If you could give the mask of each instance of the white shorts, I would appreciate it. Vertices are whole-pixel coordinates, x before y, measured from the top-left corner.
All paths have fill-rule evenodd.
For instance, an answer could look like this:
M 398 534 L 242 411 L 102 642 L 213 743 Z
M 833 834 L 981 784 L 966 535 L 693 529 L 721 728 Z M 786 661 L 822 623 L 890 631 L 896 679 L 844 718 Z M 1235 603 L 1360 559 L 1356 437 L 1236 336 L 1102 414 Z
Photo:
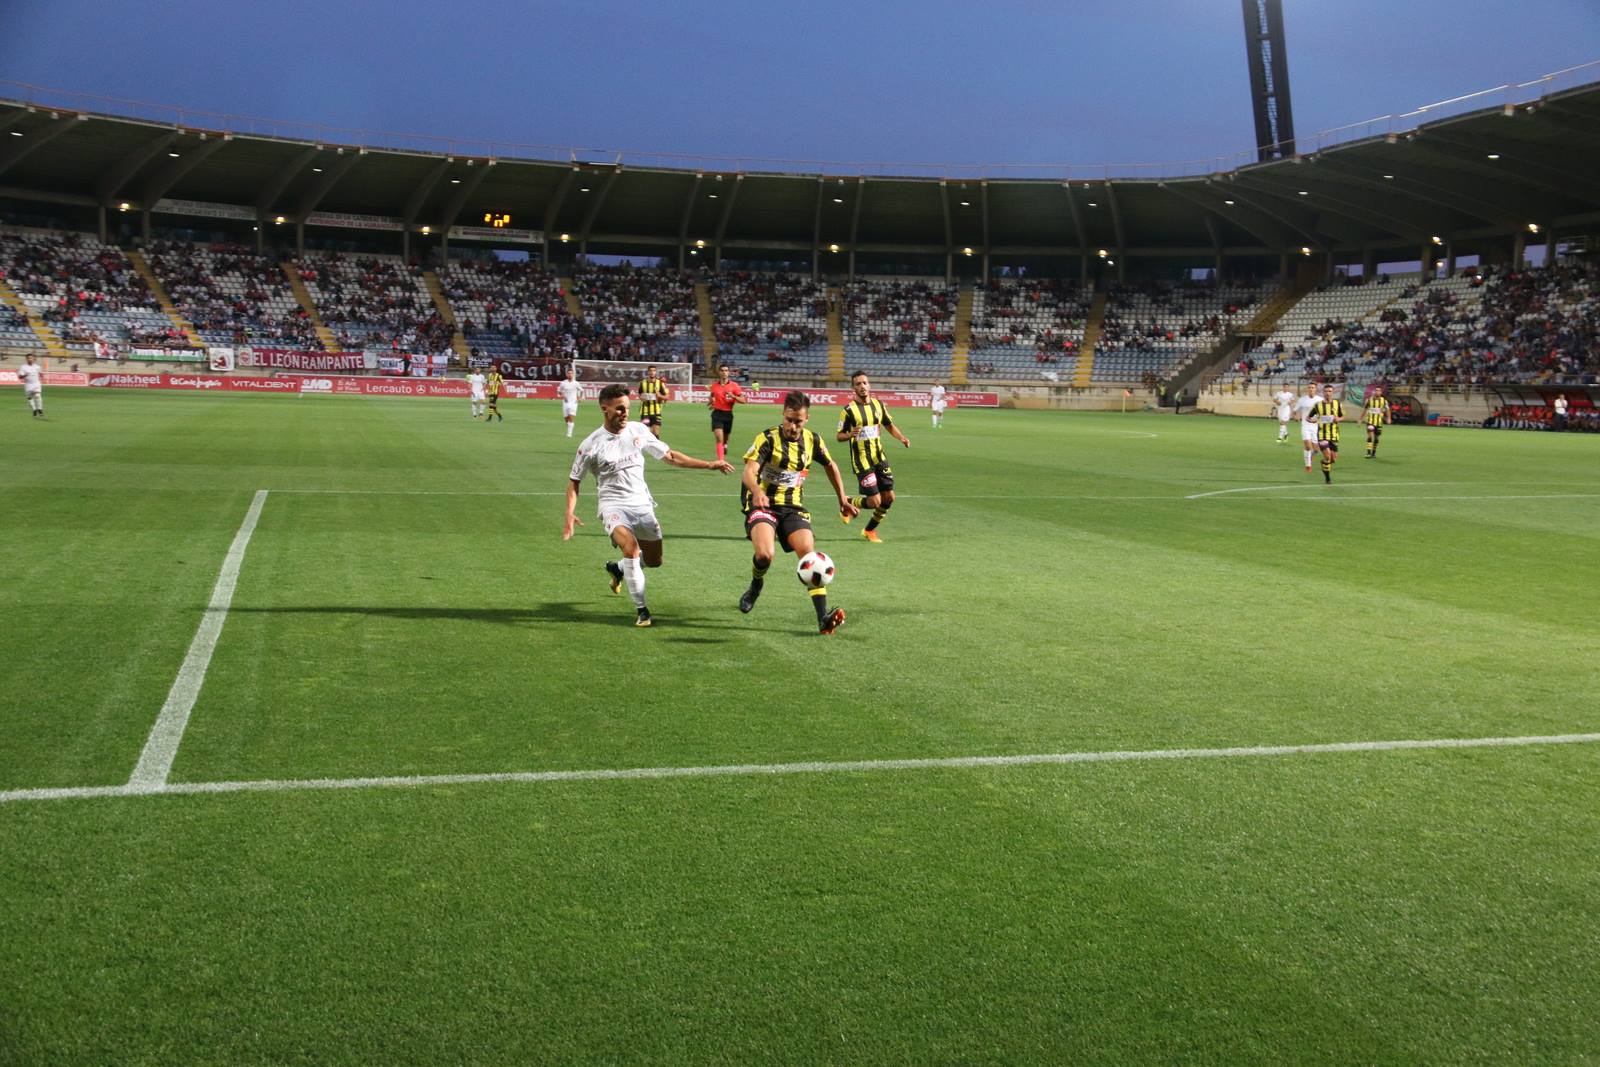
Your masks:
M 24 386 L 24 392 L 25 398 L 37 397 L 42 395 L 42 386 Z
M 1291 412 L 1290 408 L 1286 407 L 1279 407 L 1277 410 L 1277 417 L 1280 422 L 1286 422 L 1289 420 Z
M 484 403 L 486 400 L 486 394 L 480 392 L 476 392 L 471 395 L 471 403 Z
M 936 401 L 931 404 L 932 411 L 936 414 L 942 414 L 946 409 L 947 403 L 943 401 Z
M 661 541 L 663 537 L 662 529 L 652 508 L 640 508 L 608 507 L 601 512 L 605 531 L 608 537 L 617 526 L 628 526 L 637 541 Z
M 575 402 L 569 402 L 563 401 L 562 406 L 562 413 L 564 418 L 569 417 L 575 417 L 578 410 L 578 404 Z
M 1315 444 L 1317 440 L 1317 424 L 1309 424 L 1302 421 L 1301 425 L 1302 437 L 1303 442 L 1309 444 Z

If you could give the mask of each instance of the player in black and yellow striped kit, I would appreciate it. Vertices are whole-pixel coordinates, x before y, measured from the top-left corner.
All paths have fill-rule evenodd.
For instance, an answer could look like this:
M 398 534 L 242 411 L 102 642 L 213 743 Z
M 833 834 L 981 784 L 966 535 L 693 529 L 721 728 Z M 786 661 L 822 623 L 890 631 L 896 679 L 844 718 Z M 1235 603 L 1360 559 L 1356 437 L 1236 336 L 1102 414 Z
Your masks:
M 639 391 L 641 404 L 640 411 L 640 421 L 649 426 L 656 435 L 660 436 L 662 422 L 661 417 L 663 402 L 668 395 L 667 383 L 657 376 L 655 365 L 647 367 L 646 377 L 640 382 Z
M 488 375 L 485 388 L 487 400 L 486 412 L 484 417 L 486 424 L 491 422 L 496 418 L 503 422 L 503 417 L 498 408 L 498 403 L 503 385 L 503 378 L 496 367 Z
M 856 399 L 844 407 L 837 429 L 837 440 L 849 443 L 852 468 L 858 480 L 860 495 L 849 499 L 858 508 L 872 507 L 874 511 L 863 532 L 863 538 L 874 543 L 882 543 L 876 531 L 894 502 L 894 481 L 892 469 L 886 459 L 881 442 L 882 434 L 886 432 L 908 448 L 911 443 L 895 424 L 886 407 L 871 395 L 870 383 L 866 372 L 857 370 L 850 379 Z M 850 516 L 842 516 L 847 524 Z
M 1335 386 L 1329 382 L 1323 386 L 1323 398 L 1314 405 L 1311 411 L 1311 418 L 1317 423 L 1317 446 L 1321 456 L 1321 468 L 1326 483 L 1331 483 L 1331 470 L 1337 458 L 1340 435 L 1339 426 L 1345 417 L 1342 401 L 1334 396 Z
M 1392 423 L 1392 414 L 1390 405 L 1382 385 L 1374 385 L 1373 390 L 1366 402 L 1364 413 L 1364 420 L 1366 428 L 1366 458 L 1374 458 L 1380 441 L 1383 426 Z
M 810 398 L 798 389 L 785 395 L 782 422 L 758 435 L 744 456 L 742 504 L 746 533 L 753 546 L 752 581 L 738 603 L 741 612 L 750 613 L 759 597 L 779 543 L 799 558 L 815 550 L 814 534 L 803 499 L 803 485 L 812 462 L 821 463 L 838 499 L 840 514 L 849 519 L 860 510 L 846 498 L 841 474 L 819 435 L 806 428 L 810 405 Z M 825 588 L 810 589 L 820 634 L 832 634 L 845 620 L 843 608 L 829 610 Z

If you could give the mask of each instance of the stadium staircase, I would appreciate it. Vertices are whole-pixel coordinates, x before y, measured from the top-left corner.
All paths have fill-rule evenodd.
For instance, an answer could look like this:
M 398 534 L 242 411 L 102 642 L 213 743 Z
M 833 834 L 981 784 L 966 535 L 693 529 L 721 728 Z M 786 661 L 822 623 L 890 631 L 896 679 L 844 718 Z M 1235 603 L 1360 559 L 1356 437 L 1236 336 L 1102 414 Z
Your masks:
M 69 359 L 71 354 L 54 331 L 14 292 L 4 280 L 0 277 L 0 300 L 24 317 L 32 331 L 44 345 L 47 357 L 63 360 Z
M 204 343 L 192 324 L 179 311 L 170 298 L 142 252 L 130 250 L 124 253 L 126 258 L 154 295 L 160 308 L 175 327 L 179 329 L 192 344 L 198 347 L 204 347 Z
M 1097 291 L 1093 298 L 1071 385 L 1078 388 L 1088 388 L 1091 384 L 1095 350 L 1103 325 L 1109 295 L 1103 291 Z
M 695 282 L 694 289 L 702 347 L 703 364 L 709 369 L 713 366 L 719 349 L 716 340 L 714 317 L 709 295 L 708 286 L 703 282 Z
M 974 294 L 970 285 L 963 285 L 959 294 L 955 320 L 953 349 L 948 379 L 953 386 L 965 386 L 968 382 L 968 361 L 970 350 L 972 311 L 974 300 Z
M 1293 285 L 1281 289 L 1244 325 L 1227 329 L 1215 345 L 1199 352 L 1175 369 L 1169 380 L 1169 393 L 1181 394 L 1187 391 L 1194 393 L 1208 385 L 1237 357 L 1245 340 L 1254 337 L 1263 339 L 1270 335 L 1282 317 L 1307 294 L 1317 288 L 1318 282 L 1313 278 L 1301 277 Z
M 324 323 L 295 265 L 291 262 L 283 262 L 281 268 L 299 304 L 308 314 L 320 343 L 326 352 L 338 352 L 342 351 L 333 333 Z
M 828 311 L 826 324 L 828 351 L 828 370 L 827 377 L 829 381 L 843 383 L 846 379 L 844 338 L 841 317 L 844 292 L 837 287 L 829 287 L 827 291 Z
M 442 286 L 435 272 L 427 269 L 422 276 L 434 305 L 443 320 L 452 329 L 451 348 L 465 365 L 470 353 L 470 348 L 458 324 L 451 306 L 443 291 Z
M 564 298 L 568 312 L 573 318 L 581 321 L 583 316 L 582 307 L 575 293 L 572 278 L 558 276 L 557 281 Z

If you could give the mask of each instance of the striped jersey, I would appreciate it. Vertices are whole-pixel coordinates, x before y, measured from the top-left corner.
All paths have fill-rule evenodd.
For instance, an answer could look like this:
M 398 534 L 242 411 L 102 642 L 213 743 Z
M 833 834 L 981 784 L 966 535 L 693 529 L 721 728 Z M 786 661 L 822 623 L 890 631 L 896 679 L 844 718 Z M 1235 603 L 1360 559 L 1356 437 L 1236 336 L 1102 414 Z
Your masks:
M 892 417 L 883 403 L 874 397 L 864 402 L 856 400 L 845 406 L 839 422 L 837 432 L 858 431 L 848 442 L 853 472 L 859 474 L 885 462 L 881 436 L 893 423 Z
M 802 429 L 800 440 L 791 443 L 783 438 L 780 428 L 774 427 L 760 433 L 744 455 L 745 462 L 756 461 L 760 466 L 757 480 L 773 506 L 786 506 L 804 510 L 803 485 L 812 462 L 833 463 L 821 437 L 809 429 Z M 746 512 L 752 508 L 751 492 L 746 488 L 742 494 L 742 507 Z
M 641 409 L 640 413 L 642 417 L 659 417 L 661 413 L 663 400 L 667 394 L 667 386 L 664 380 L 659 378 L 646 378 L 641 383 L 639 389 L 641 400 Z
M 1367 425 L 1378 426 L 1386 422 L 1390 412 L 1390 405 L 1386 396 L 1380 395 L 1373 395 L 1367 399 L 1365 410 L 1365 421 Z
M 1336 443 L 1340 440 L 1338 418 L 1345 416 L 1342 401 L 1335 399 L 1325 399 L 1317 402 L 1310 414 L 1310 420 L 1317 423 L 1317 441 L 1322 442 L 1332 442 Z
M 498 397 L 502 389 L 503 379 L 500 373 L 497 370 L 490 373 L 487 378 L 486 385 L 486 392 L 489 397 Z

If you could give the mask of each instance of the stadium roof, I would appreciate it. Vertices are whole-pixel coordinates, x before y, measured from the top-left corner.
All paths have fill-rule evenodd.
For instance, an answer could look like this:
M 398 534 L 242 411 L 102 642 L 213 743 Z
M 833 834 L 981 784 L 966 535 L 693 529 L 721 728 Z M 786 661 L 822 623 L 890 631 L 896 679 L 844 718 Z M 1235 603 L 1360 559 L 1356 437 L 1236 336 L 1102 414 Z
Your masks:
M 1345 253 L 1376 249 L 1419 250 L 1437 237 L 1461 253 L 1537 226 L 1567 228 L 1600 223 L 1600 82 L 1520 99 L 1501 91 L 1497 104 L 1402 128 L 1391 117 L 1348 129 L 1348 139 L 1278 162 L 1225 166 L 1198 175 L 1085 175 L 1083 167 L 1039 177 L 952 167 L 939 176 L 818 172 L 646 165 L 627 160 L 548 159 L 350 144 L 94 113 L 37 102 L 0 100 L 0 197 L 111 209 L 143 210 L 411 231 L 481 223 L 486 215 L 510 216 L 511 227 L 600 249 L 691 246 L 809 252 L 835 245 L 860 252 L 1090 256 L 1100 250 L 1133 256 L 1273 255 L 1305 249 Z

